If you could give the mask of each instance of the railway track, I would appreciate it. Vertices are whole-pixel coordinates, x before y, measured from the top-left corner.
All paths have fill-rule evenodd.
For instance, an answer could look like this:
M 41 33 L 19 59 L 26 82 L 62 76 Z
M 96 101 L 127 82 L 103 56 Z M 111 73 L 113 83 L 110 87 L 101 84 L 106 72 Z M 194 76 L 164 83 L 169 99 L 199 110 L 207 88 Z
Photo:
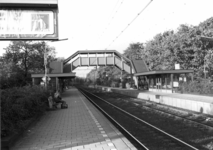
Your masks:
M 213 132 L 213 118 L 208 116 L 199 115 L 195 114 L 192 112 L 190 112 L 174 108 L 168 107 L 170 106 L 165 106 L 158 104 L 154 103 L 156 102 L 151 102 L 143 100 L 139 100 L 134 98 L 130 98 L 129 100 L 122 99 L 120 100 L 132 102 L 136 107 L 140 107 L 146 109 L 150 109 L 148 110 L 154 111 L 163 115 L 166 117 L 175 117 L 176 119 L 180 119 L 183 121 L 187 122 L 193 126 L 195 126 L 202 129 L 207 130 L 212 130 Z M 165 116 L 166 115 L 168 116 Z M 208 121 L 209 120 L 211 121 Z
M 145 100 L 128 97 L 128 99 L 119 99 L 125 102 L 127 101 L 132 103 L 138 107 L 139 107 L 143 108 L 148 109 L 155 112 L 160 113 L 166 117 L 174 117 L 177 119 L 181 119 L 186 122 L 187 122 L 192 125 L 205 130 L 209 130 L 213 131 L 213 118 L 209 116 L 199 115 L 196 114 L 192 112 L 182 110 L 175 108 L 174 108 L 167 106 L 161 105 L 154 102 L 148 101 Z M 119 94 L 117 95 L 124 96 L 120 94 Z M 166 115 L 168 116 L 165 116 Z M 211 121 L 208 121 L 209 120 Z
M 181 112 L 177 110 L 176 112 L 175 112 L 168 107 L 162 106 L 162 108 L 158 108 L 160 107 L 156 105 L 156 106 L 152 104 L 150 105 L 138 103 L 135 104 L 138 106 L 139 106 L 139 105 L 146 108 L 156 112 L 159 113 L 164 114 L 169 116 L 167 117 L 176 117 L 178 119 L 182 119 L 182 120 L 192 124 L 193 125 L 203 129 L 208 129 L 213 131 L 213 126 L 211 122 L 211 124 L 207 122 L 204 121 L 211 117 L 208 117 L 204 118 L 203 116 L 202 118 L 196 117 L 192 117 L 195 116 L 193 113 L 179 113 Z M 213 120 L 212 117 L 211 120 Z
M 139 149 L 154 150 L 197 150 L 200 148 L 194 146 L 189 143 L 185 142 L 182 140 L 158 128 L 139 118 L 120 108 L 99 97 L 88 91 L 79 88 L 79 89 L 82 93 L 86 97 L 107 116 L 118 126 L 125 132 L 125 136 L 127 134 L 133 140 L 137 143 L 137 148 Z

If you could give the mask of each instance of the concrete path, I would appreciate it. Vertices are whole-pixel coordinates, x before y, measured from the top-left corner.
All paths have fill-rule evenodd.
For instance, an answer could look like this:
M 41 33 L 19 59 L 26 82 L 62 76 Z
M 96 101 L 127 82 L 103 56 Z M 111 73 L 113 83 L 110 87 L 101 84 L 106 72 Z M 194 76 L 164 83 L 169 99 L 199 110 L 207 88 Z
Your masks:
M 16 144 L 11 150 L 134 150 L 136 149 L 104 116 L 76 89 L 73 88 L 68 90 L 62 95 L 63 99 L 68 103 L 68 109 L 58 109 L 54 111 L 47 112 L 35 126 L 28 130 L 28 131 Z

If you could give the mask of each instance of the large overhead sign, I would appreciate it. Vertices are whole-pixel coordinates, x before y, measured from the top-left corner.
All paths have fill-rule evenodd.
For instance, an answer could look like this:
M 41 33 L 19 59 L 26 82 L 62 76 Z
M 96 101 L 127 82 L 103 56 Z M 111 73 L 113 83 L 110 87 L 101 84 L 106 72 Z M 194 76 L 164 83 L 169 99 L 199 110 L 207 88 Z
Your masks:
M 20 39 L 25 40 L 23 39 L 30 40 L 57 40 L 58 38 L 58 9 L 57 0 L 22 0 L 0 0 L 0 40 L 16 40 Z

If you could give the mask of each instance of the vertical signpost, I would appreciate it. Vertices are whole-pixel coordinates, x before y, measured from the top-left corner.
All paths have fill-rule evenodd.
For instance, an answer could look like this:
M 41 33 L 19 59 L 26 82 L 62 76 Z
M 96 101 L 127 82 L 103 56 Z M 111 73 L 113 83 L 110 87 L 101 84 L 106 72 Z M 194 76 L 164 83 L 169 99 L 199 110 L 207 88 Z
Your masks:
M 58 39 L 58 0 L 4 0 L 0 0 L 0 41 L 5 40 L 3 41 L 22 40 L 46 40 L 57 41 Z M 43 41 L 44 47 L 44 59 L 45 73 L 43 79 L 45 87 L 46 89 L 49 78 L 47 78 L 47 60 L 46 47 L 44 42 Z
M 44 63 L 45 71 L 44 78 L 44 82 L 45 90 L 47 87 L 47 81 L 48 83 L 47 78 L 47 58 L 46 47 L 45 42 L 43 42 L 44 46 Z

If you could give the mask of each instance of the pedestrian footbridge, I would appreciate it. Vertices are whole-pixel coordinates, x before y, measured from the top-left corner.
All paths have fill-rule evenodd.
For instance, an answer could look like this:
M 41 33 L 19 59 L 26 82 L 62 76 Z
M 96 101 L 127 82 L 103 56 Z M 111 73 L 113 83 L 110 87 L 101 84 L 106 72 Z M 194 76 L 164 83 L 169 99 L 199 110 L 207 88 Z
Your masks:
M 64 67 L 64 72 L 71 72 L 78 67 L 87 66 L 115 66 L 121 70 L 126 72 L 130 74 L 138 73 L 141 72 L 141 68 L 145 69 L 142 71 L 148 71 L 148 69 L 142 59 L 139 62 L 133 61 L 123 56 L 118 52 L 114 50 L 84 50 L 82 51 L 78 51 L 66 59 L 65 59 L 63 63 Z

